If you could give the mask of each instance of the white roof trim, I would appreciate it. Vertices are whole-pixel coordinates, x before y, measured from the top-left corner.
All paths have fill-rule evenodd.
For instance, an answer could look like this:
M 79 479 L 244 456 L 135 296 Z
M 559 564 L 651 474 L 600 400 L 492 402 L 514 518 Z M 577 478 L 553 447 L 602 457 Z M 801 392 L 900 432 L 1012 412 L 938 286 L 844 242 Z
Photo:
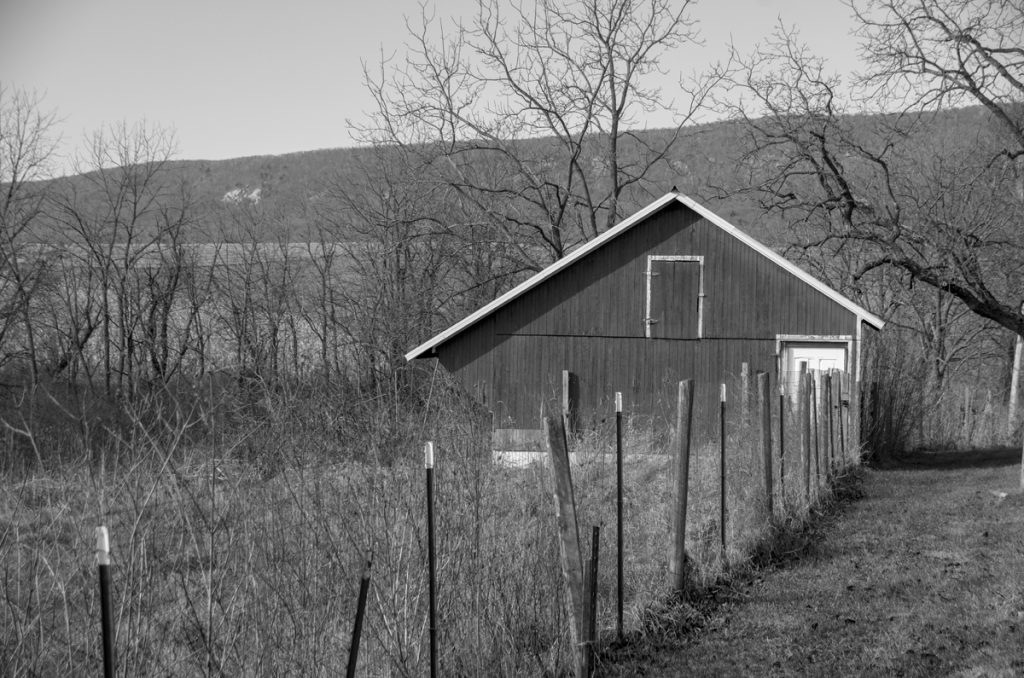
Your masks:
M 884 325 L 884 321 L 815 278 L 687 196 L 677 193 L 669 193 L 627 218 L 595 239 L 588 242 L 437 335 L 405 354 L 406 361 L 421 357 L 443 343 L 572 264 L 648 217 L 674 202 L 679 202 L 791 273 L 852 312 L 862 320 L 880 329 Z

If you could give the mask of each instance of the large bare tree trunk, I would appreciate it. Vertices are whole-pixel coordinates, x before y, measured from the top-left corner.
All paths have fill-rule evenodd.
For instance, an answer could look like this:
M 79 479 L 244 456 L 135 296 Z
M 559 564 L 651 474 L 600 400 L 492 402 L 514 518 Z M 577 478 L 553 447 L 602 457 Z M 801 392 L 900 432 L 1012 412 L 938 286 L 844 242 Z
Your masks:
M 1007 429 L 1008 435 L 1012 435 L 1015 429 L 1017 421 L 1018 400 L 1022 355 L 1022 344 L 1024 344 L 1024 339 L 1019 334 L 1015 340 L 1015 346 L 1010 389 L 1008 404 Z

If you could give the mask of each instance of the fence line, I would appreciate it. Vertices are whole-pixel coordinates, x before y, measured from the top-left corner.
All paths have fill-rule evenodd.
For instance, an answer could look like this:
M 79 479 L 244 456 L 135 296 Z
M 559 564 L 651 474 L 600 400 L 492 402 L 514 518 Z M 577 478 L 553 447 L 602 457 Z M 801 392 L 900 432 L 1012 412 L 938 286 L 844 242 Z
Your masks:
M 815 502 L 827 496 L 831 484 L 849 465 L 858 463 L 861 425 L 853 404 L 861 400 L 859 385 L 836 373 L 820 375 L 805 369 L 796 395 L 797 417 L 790 417 L 781 384 L 778 410 L 773 413 L 770 376 L 763 372 L 745 380 L 749 392 L 738 391 L 731 399 L 741 406 L 727 409 L 726 386 L 720 385 L 719 438 L 701 455 L 701 447 L 693 445 L 692 432 L 701 428 L 693 423 L 694 383 L 688 379 L 678 384 L 675 430 L 668 479 L 673 492 L 667 536 L 668 591 L 681 592 L 743 558 L 743 549 L 766 535 L 765 527 L 811 511 Z M 618 560 L 615 614 L 601 614 L 602 585 L 598 571 L 600 526 L 594 525 L 590 558 L 584 562 L 565 418 L 546 418 L 546 441 L 551 459 L 559 549 L 569 612 L 568 632 L 576 675 L 587 676 L 594 670 L 595 656 L 601 646 L 602 632 L 622 639 L 625 569 L 631 560 L 622 556 L 628 535 L 623 532 L 634 506 L 627 499 L 639 488 L 623 484 L 622 462 L 629 454 L 621 398 L 616 398 L 615 450 L 617 459 L 615 493 L 604 500 L 616 508 Z M 444 534 L 438 534 L 435 554 L 434 491 L 455 491 L 434 486 L 434 443 L 424 446 L 427 487 L 428 581 L 424 584 L 430 595 L 429 618 L 424 626 L 429 635 L 431 673 L 437 675 L 440 654 L 437 618 L 436 563 L 446 561 Z M 389 582 L 370 581 L 371 556 L 363 572 L 348 660 L 349 676 L 355 672 L 369 587 L 387 587 Z M 110 596 L 109 546 L 98 538 L 97 551 L 104 601 Z M 802 459 L 787 468 L 784 440 L 794 426 L 801 430 Z M 110 617 L 103 616 L 104 656 L 113 671 L 114 627 Z M 812 484 L 802 488 L 792 482 L 793 474 Z M 574 446 L 588 444 L 573 437 Z M 817 376 L 823 376 L 820 388 L 816 388 Z M 812 444 L 820 450 L 812 459 Z

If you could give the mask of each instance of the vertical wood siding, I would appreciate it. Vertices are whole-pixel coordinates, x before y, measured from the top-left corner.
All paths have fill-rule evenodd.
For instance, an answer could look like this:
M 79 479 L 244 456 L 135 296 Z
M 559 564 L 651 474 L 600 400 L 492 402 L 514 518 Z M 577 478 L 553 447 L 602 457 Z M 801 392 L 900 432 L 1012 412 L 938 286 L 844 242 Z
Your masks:
M 436 349 L 441 363 L 495 412 L 496 426 L 528 428 L 537 425 L 542 400 L 558 403 L 563 368 L 579 376 L 581 413 L 608 414 L 615 390 L 623 392 L 633 412 L 656 418 L 671 412 L 676 382 L 687 377 L 698 381 L 698 402 L 715 400 L 719 383 L 739 374 L 741 364 L 776 375 L 776 335 L 856 335 L 856 315 L 679 203 L 673 204 L 529 291 Z M 704 257 L 703 339 L 645 338 L 646 270 L 648 255 Z M 665 304 L 689 308 L 694 298 L 688 284 L 665 289 Z

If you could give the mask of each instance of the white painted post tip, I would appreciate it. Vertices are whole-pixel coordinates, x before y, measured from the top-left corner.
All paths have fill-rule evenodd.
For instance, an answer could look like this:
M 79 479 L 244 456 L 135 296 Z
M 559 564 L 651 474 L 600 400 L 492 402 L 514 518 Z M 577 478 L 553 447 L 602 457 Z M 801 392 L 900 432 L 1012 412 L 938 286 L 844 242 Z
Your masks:
M 621 413 L 623 410 L 623 403 L 622 396 L 621 392 L 615 392 L 615 409 L 616 413 Z
M 433 442 L 426 442 L 424 449 L 424 458 L 425 468 L 430 469 L 434 468 L 434 447 Z
M 727 399 L 726 392 L 726 384 L 722 383 L 720 387 L 720 398 L 721 402 L 725 403 Z
M 101 526 L 96 529 L 96 546 L 98 565 L 109 565 L 109 554 L 110 552 L 108 531 L 106 526 Z

